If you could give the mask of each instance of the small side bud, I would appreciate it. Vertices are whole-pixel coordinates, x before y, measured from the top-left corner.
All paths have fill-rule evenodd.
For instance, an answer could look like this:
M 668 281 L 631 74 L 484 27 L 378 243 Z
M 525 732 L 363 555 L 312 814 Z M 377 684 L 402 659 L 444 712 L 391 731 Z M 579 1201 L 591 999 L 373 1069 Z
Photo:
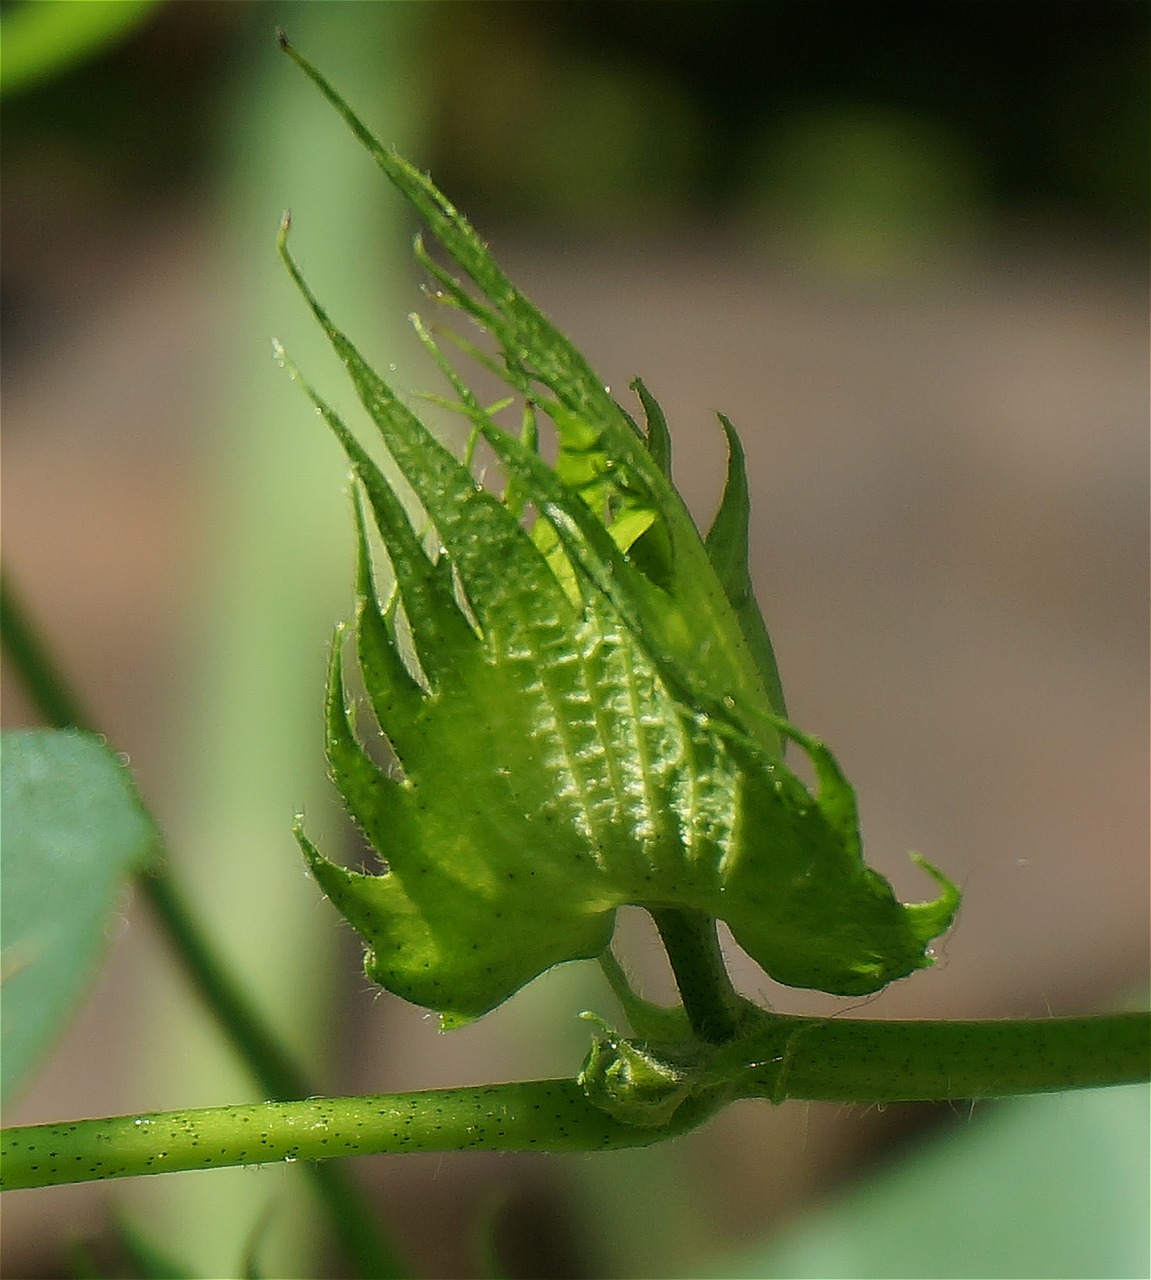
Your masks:
M 657 1050 L 641 1042 L 618 1038 L 600 1019 L 584 1014 L 602 1028 L 603 1033 L 594 1037 L 591 1049 L 576 1080 L 590 1102 L 620 1122 L 640 1127 L 661 1127 L 667 1124 L 681 1104 L 688 1099 L 703 1081 L 703 1062 L 698 1051 L 679 1054 L 663 1045 Z

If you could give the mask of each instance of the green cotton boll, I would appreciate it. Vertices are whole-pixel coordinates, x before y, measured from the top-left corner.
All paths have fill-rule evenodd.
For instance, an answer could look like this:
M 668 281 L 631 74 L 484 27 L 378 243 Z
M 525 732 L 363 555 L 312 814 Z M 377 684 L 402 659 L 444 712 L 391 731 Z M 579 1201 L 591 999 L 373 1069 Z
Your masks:
M 748 492 L 738 437 L 724 418 L 730 466 L 720 510 L 705 540 L 670 480 L 670 440 L 660 407 L 641 382 L 634 384 L 646 422 L 641 429 L 615 401 L 583 358 L 504 276 L 475 232 L 425 176 L 376 142 L 322 78 L 294 54 L 424 220 L 471 289 L 418 249 L 444 303 L 479 324 L 496 346 L 494 358 L 458 338 L 452 344 L 503 378 L 521 409 L 519 432 L 510 432 L 481 404 L 431 333 L 417 320 L 417 330 L 451 392 L 435 401 L 457 411 L 500 464 L 506 489 L 491 492 L 447 449 L 365 360 L 318 302 L 280 238 L 282 259 L 341 360 L 408 493 L 402 498 L 372 455 L 310 386 L 299 380 L 347 454 L 355 478 L 358 557 L 354 661 L 376 725 L 358 724 L 345 675 L 347 636 L 342 628 L 333 645 L 327 696 L 327 754 L 334 783 L 382 866 L 374 875 L 333 864 L 298 832 L 311 872 L 332 902 L 365 939 L 367 973 L 387 989 L 458 1024 L 495 1008 L 534 977 L 562 961 L 597 956 L 609 945 L 618 906 L 683 907 L 726 921 L 742 948 L 779 982 L 846 995 L 863 995 L 930 963 L 928 943 L 950 925 L 959 891 L 924 862 L 943 890 L 934 902 L 906 905 L 863 859 L 853 792 L 826 747 L 788 724 L 770 640 L 752 590 L 747 558 Z M 367 512 L 382 542 L 397 586 L 386 605 L 377 598 Z M 812 761 L 818 786 L 812 793 L 782 762 L 786 741 L 793 741 Z M 397 759 L 389 773 L 364 746 L 379 730 Z M 555 431 L 555 463 L 540 455 L 538 418 Z M 619 1059 L 613 1078 L 640 1070 Z

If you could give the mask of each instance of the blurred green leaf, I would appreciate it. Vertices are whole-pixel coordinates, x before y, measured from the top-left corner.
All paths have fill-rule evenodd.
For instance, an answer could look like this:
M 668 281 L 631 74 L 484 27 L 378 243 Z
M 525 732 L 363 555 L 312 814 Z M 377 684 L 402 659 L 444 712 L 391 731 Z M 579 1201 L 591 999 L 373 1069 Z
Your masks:
M 122 1212 L 114 1211 L 110 1227 L 117 1249 L 115 1253 L 105 1247 L 99 1260 L 87 1240 L 70 1241 L 67 1252 L 71 1280 L 110 1280 L 130 1276 L 139 1280 L 196 1280 L 195 1273 L 161 1249 Z
M 933 1278 L 1044 1280 L 1136 1280 L 1151 1273 L 1149 1250 L 1148 1090 L 1144 1085 L 1041 1096 L 1004 1102 L 914 1154 L 904 1151 L 900 1163 L 870 1179 L 755 1253 L 731 1261 L 709 1274 L 729 1280 L 805 1280 L 929 1280 Z
M 472 1251 L 475 1259 L 475 1271 L 482 1280 L 511 1280 L 510 1273 L 501 1253 L 500 1242 L 501 1220 L 509 1207 L 510 1197 L 507 1188 L 499 1188 L 489 1193 L 481 1202 L 473 1217 L 471 1228 Z
M 4 8 L 0 24 L 0 91 L 5 95 L 50 77 L 119 39 L 144 19 L 159 0 L 25 0 Z
M 120 1245 L 131 1265 L 134 1274 L 142 1280 L 195 1280 L 195 1273 L 185 1264 L 176 1260 L 165 1248 L 161 1248 L 150 1235 L 146 1234 L 129 1218 L 122 1213 L 116 1215 L 114 1226 Z
M 157 846 L 157 832 L 120 760 L 96 736 L 72 730 L 28 730 L 2 735 L 3 854 L 2 859 L 3 1008 L 2 1023 L 2 1095 L 6 1101 L 43 1058 L 93 973 L 104 945 L 124 877 L 144 865 Z

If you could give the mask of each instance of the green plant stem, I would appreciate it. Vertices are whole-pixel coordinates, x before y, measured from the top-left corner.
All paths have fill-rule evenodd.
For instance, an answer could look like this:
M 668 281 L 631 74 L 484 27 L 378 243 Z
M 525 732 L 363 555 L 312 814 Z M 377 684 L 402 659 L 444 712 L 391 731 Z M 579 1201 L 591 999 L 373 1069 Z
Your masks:
M 1101 1016 L 992 1021 L 897 1021 L 771 1017 L 764 1030 L 720 1050 L 712 1067 L 723 1074 L 736 1068 L 736 1097 L 884 1102 L 977 1099 L 1145 1082 L 1151 1077 L 1151 1014 L 1140 1012 Z
M 711 1108 L 691 1100 L 679 1109 L 670 1127 L 645 1129 L 621 1124 L 589 1103 L 574 1080 L 547 1080 L 411 1093 L 234 1106 L 34 1126 L 5 1131 L 1 1148 L 4 1190 L 158 1173 L 297 1160 L 319 1160 L 348 1155 L 477 1149 L 500 1150 L 595 1151 L 647 1145 L 686 1130 L 710 1113 Z
M 651 912 L 667 954 L 692 1028 L 698 1038 L 707 1043 L 719 1044 L 733 1039 L 738 1031 L 741 1000 L 731 983 L 719 945 L 715 919 L 700 912 L 678 908 L 655 908 Z
M 314 1098 L 305 1102 L 271 1102 L 95 1120 L 4 1130 L 3 1147 L 3 1186 L 5 1190 L 190 1170 L 392 1152 L 464 1151 L 475 1147 L 492 1151 L 606 1151 L 611 1148 L 644 1146 L 680 1132 L 708 1113 L 706 1108 L 685 1103 L 674 1129 L 637 1129 L 613 1119 L 590 1103 L 574 1080 L 533 1080 L 529 1082 L 354 1098 Z
M 714 1093 L 688 1099 L 664 1127 L 639 1127 L 615 1121 L 589 1103 L 573 1080 L 550 1080 L 388 1095 L 259 1104 L 14 1128 L 2 1133 L 3 1188 L 27 1188 L 110 1178 L 301 1159 L 315 1162 L 344 1155 L 480 1149 L 503 1150 L 594 1151 L 648 1145 L 685 1132 L 710 1116 L 716 1104 Z M 717 1050 L 713 1074 L 731 1075 L 735 1097 L 853 1102 L 964 1099 L 1119 1085 L 1147 1081 L 1151 1047 L 1151 1020 L 1145 1013 L 1098 1017 L 995 1022 L 900 1022 L 774 1017 L 764 1029 Z
M 207 939 L 171 875 L 167 861 L 160 856 L 134 879 L 187 978 L 263 1092 L 281 1102 L 315 1095 L 319 1091 L 285 1049 Z M 8 587 L 6 575 L 0 579 L 0 629 L 5 650 L 45 719 L 56 727 L 96 732 L 34 627 Z M 400 1277 L 408 1272 L 376 1226 L 375 1220 L 352 1184 L 339 1169 L 315 1163 L 307 1168 L 340 1241 L 363 1277 Z
M 95 732 L 92 724 L 10 588 L 7 571 L 0 573 L 0 632 L 4 650 L 19 673 L 36 706 L 48 722 L 58 728 L 74 727 Z

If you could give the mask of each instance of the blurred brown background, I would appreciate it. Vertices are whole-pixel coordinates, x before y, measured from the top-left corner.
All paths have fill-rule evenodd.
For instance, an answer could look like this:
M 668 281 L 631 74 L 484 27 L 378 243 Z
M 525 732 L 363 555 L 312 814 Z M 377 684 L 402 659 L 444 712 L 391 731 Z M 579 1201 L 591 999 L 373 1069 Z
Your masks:
M 305 258 L 321 259 L 291 169 L 259 171 L 245 147 L 278 131 L 253 105 L 259 86 L 301 103 L 321 148 L 344 142 L 305 82 L 278 61 L 269 32 L 280 22 L 390 141 L 403 140 L 480 226 L 508 271 L 586 352 L 620 396 L 638 373 L 662 402 L 674 432 L 679 483 L 704 522 L 723 482 L 719 408 L 740 427 L 751 471 L 756 579 L 797 724 L 827 739 L 859 792 L 868 855 L 906 898 L 930 891 L 905 855 L 918 849 L 964 885 L 966 905 L 934 968 L 875 998 L 867 1011 L 886 1016 L 1015 1016 L 1100 1010 L 1143 990 L 1147 976 L 1147 361 L 1144 5 L 1123 3 L 627 3 L 268 4 L 178 0 L 159 6 L 125 44 L 14 99 L 4 112 L 4 557 L 12 581 L 173 835 L 173 856 L 208 902 L 223 896 L 276 933 L 275 897 L 229 880 L 248 843 L 236 835 L 214 881 L 197 827 L 210 756 L 245 788 L 282 735 L 311 730 L 306 781 L 273 800 L 261 836 L 325 951 L 336 919 L 302 878 L 288 828 L 293 806 L 307 802 L 335 821 L 317 754 L 324 636 L 349 603 L 351 552 L 338 457 L 317 442 L 330 504 L 310 523 L 243 445 L 246 408 L 277 380 L 266 339 L 300 320 L 288 290 L 252 322 L 244 271 L 276 275 L 270 244 L 281 206 L 292 203 Z M 665 1274 L 779 1223 L 883 1149 L 955 1117 L 926 1108 L 892 1108 L 883 1117 L 818 1106 L 744 1106 L 668 1150 L 583 1161 L 469 1157 L 356 1161 L 426 1275 L 468 1275 L 467 1223 L 494 1187 L 509 1194 L 508 1247 L 523 1275 Z M 341 929 L 333 970 L 306 997 L 327 1016 L 297 1028 L 331 1091 L 408 1088 L 574 1070 L 586 1036 L 573 1009 L 611 1006 L 591 973 L 553 974 L 483 1023 L 441 1040 L 421 1013 L 366 991 L 354 942 Z M 232 1083 L 165 1088 L 155 1030 L 198 1081 L 230 1079 L 197 1058 L 198 1014 L 156 1012 L 157 989 L 180 988 L 145 916 L 129 903 L 93 1000 L 10 1121 L 236 1100 Z M 195 717 L 222 652 L 236 658 L 235 689 L 253 690 L 286 622 L 252 597 L 291 587 L 297 572 L 303 645 L 300 722 L 277 721 L 275 694 L 226 732 Z M 104 1233 L 107 1202 L 141 1192 L 100 1186 L 8 1197 L 4 1274 L 56 1274 L 67 1235 Z M 392 206 L 369 243 L 344 230 L 323 252 L 385 263 L 363 306 L 384 363 L 392 356 L 388 327 L 419 302 Z M 821 1010 L 844 1003 L 779 989 L 736 960 L 743 988 L 782 1009 Z M 271 435 L 284 451 L 311 448 L 309 412 L 289 389 Z M 654 992 L 666 990 L 651 937 L 634 928 L 628 958 Z M 210 613 L 239 598 L 257 619 L 242 640 Z M 35 722 L 5 671 L 4 725 Z M 281 1170 L 233 1184 L 278 1203 Z M 258 550 L 277 519 L 307 551 Z M 400 385 L 419 390 L 428 374 L 400 360 Z M 204 1243 L 189 1209 L 171 1235 Z M 292 988 L 256 958 L 257 984 Z

